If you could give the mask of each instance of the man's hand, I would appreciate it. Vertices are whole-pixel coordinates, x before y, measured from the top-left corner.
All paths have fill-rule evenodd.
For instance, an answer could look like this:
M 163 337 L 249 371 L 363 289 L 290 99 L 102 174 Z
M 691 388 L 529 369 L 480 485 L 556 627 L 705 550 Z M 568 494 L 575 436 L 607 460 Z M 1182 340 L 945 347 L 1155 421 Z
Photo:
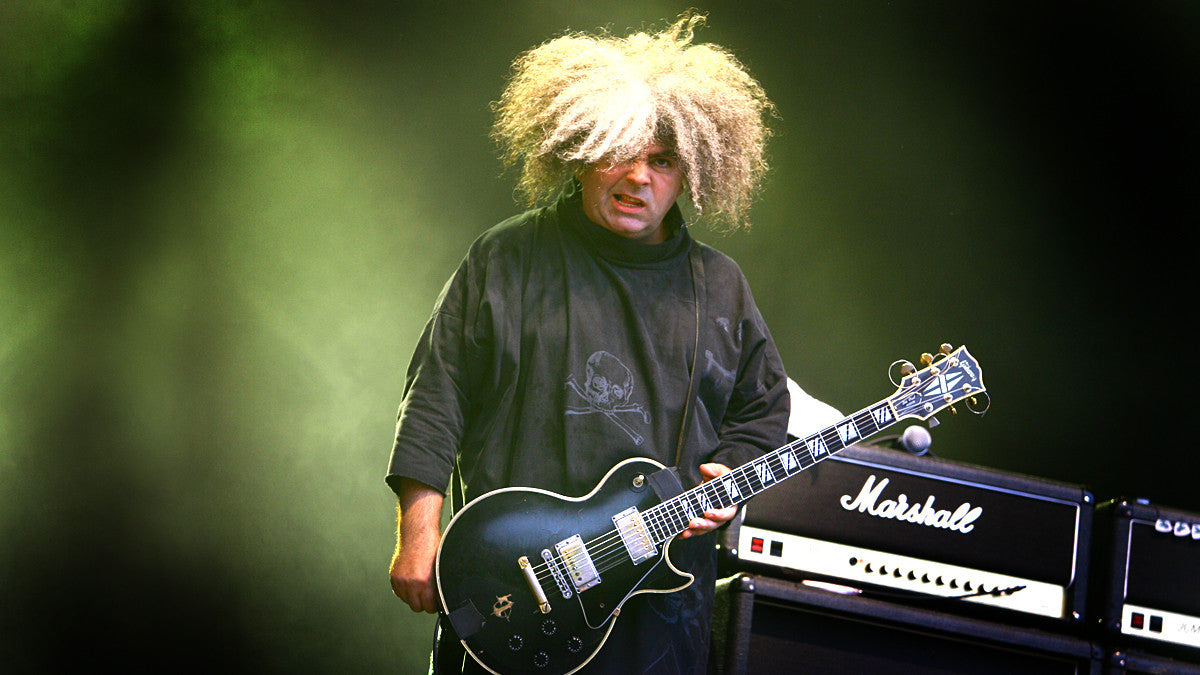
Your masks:
M 416 612 L 436 613 L 439 608 L 434 572 L 437 548 L 440 535 L 440 524 L 443 496 L 440 492 L 419 482 L 405 479 L 402 483 L 399 495 L 397 514 L 397 544 L 390 566 L 390 581 L 394 594 L 406 603 Z
M 688 529 L 678 536 L 683 539 L 707 533 L 724 524 L 737 514 L 737 505 L 721 509 L 710 509 L 704 512 L 704 518 L 696 518 L 690 521 Z M 730 468 L 722 464 L 716 463 L 707 463 L 700 465 L 699 469 L 706 482 L 730 472 Z

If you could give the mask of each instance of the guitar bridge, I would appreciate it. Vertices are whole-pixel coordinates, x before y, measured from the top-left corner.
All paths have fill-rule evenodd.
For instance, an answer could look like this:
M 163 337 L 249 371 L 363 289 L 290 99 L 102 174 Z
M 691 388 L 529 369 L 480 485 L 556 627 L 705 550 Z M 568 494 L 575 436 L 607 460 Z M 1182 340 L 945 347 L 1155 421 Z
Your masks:
M 543 549 L 541 554 L 547 565 L 563 598 L 567 600 L 574 596 L 569 584 L 568 584 L 564 575 L 560 569 L 560 565 L 548 549 Z
M 581 592 L 601 583 L 600 577 L 580 536 L 576 534 L 554 545 L 577 592 Z

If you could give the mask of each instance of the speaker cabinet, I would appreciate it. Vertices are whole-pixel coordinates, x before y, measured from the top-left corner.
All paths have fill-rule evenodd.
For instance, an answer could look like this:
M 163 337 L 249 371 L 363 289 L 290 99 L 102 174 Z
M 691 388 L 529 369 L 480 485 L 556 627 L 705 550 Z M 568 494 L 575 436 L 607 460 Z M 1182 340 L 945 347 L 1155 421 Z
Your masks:
M 742 574 L 719 581 L 709 673 L 734 675 L 765 673 L 861 673 L 907 675 L 925 675 L 953 673 L 1100 674 L 1104 662 L 1102 650 L 1082 638 L 1017 627 L 855 595 L 847 595 L 771 577 Z

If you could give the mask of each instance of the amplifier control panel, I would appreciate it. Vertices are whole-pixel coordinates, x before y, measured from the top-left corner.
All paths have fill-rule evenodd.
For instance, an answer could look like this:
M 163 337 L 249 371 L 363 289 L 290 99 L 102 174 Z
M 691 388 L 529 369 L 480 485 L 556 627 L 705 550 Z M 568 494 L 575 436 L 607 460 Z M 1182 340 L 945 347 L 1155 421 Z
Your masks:
M 739 533 L 737 556 L 742 561 L 784 568 L 838 580 L 843 584 L 880 586 L 993 606 L 1051 618 L 1065 618 L 1066 591 L 1061 586 L 1022 578 L 810 538 L 743 525 Z

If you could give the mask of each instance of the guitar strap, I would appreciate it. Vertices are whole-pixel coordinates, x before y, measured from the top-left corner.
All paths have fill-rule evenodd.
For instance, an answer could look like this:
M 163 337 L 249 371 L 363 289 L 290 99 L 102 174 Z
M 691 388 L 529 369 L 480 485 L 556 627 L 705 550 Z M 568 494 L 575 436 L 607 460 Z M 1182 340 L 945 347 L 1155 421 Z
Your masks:
M 673 466 L 678 466 L 681 458 L 682 448 L 686 434 L 689 415 L 691 408 L 696 372 L 696 367 L 700 345 L 700 329 L 702 313 L 701 309 L 706 303 L 706 289 L 704 285 L 703 264 L 701 257 L 697 252 L 698 245 L 693 241 L 689 248 L 689 258 L 695 313 L 695 326 L 694 343 L 692 353 L 692 362 L 689 368 L 689 380 L 688 387 L 678 440 L 675 460 Z
M 689 382 L 677 445 L 674 464 L 646 477 L 659 500 L 665 501 L 679 495 L 684 491 L 678 473 L 678 469 L 687 428 L 689 414 L 692 400 L 699 343 L 702 297 L 703 264 L 693 242 L 689 250 L 689 259 L 695 311 L 695 331 L 691 365 L 689 369 Z

